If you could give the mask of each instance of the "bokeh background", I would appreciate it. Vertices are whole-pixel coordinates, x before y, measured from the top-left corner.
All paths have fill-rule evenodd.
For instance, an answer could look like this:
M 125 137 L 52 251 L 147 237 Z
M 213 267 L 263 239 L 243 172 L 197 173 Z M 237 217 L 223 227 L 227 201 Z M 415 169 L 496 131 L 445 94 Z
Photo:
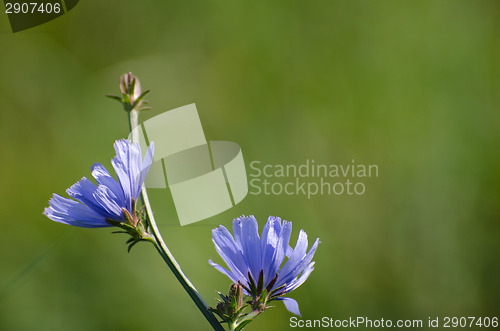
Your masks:
M 361 196 L 280 196 L 250 195 L 238 206 L 198 224 L 178 227 L 175 209 L 166 191 L 152 193 L 153 205 L 165 239 L 187 274 L 210 305 L 215 303 L 216 290 L 226 291 L 230 281 L 208 266 L 207 259 L 218 259 L 209 230 L 220 223 L 229 227 L 233 218 L 243 214 L 255 214 L 262 226 L 269 214 L 293 221 L 295 242 L 299 228 L 305 229 L 311 241 L 320 236 L 316 268 L 307 282 L 293 293 L 306 320 L 328 316 L 339 319 L 360 316 L 376 319 L 424 319 L 440 316 L 500 316 L 500 64 L 500 3 L 496 1 L 225 1 L 154 1 L 82 0 L 72 11 L 44 25 L 15 34 L 11 33 L 5 13 L 0 13 L 0 218 L 0 330 L 209 330 L 208 325 L 150 245 L 139 245 L 127 255 L 124 236 L 110 234 L 110 229 L 79 229 L 48 221 L 41 213 L 52 193 L 61 193 L 82 176 L 90 176 L 90 167 L 95 161 L 110 166 L 113 140 L 127 136 L 127 117 L 117 102 L 104 98 L 104 93 L 116 93 L 118 76 L 131 70 L 151 92 L 149 97 L 153 110 L 141 116 L 145 119 L 167 110 L 195 102 L 208 140 L 231 140 L 240 144 L 247 165 L 253 160 L 274 164 L 300 163 L 308 159 L 327 164 L 378 164 L 380 177 L 366 180 L 366 193 Z M 288 330 L 291 314 L 281 305 L 258 317 L 248 330 Z

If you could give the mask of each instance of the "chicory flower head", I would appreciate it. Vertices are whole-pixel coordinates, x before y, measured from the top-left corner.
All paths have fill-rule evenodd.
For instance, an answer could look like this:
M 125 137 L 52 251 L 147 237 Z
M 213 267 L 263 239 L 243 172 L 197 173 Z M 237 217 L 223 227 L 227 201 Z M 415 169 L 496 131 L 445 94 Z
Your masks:
M 139 143 L 133 143 L 125 139 L 115 141 L 114 147 L 116 151 L 116 155 L 111 162 L 118 178 L 118 182 L 113 178 L 102 164 L 96 163 L 91 167 L 92 175 L 96 179 L 97 185 L 85 177 L 66 190 L 71 199 L 62 197 L 55 193 L 49 202 L 49 207 L 45 208 L 43 214 L 54 221 L 75 226 L 91 228 L 114 226 L 119 222 L 137 222 L 135 215 L 135 203 L 141 192 L 141 188 L 153 159 L 154 143 L 150 144 L 143 162 L 141 149 Z
M 282 296 L 292 291 L 304 283 L 314 269 L 315 262 L 311 262 L 320 240 L 316 239 L 309 252 L 307 235 L 304 231 L 300 230 L 295 248 L 291 248 L 289 244 L 292 228 L 292 222 L 283 221 L 278 217 L 269 217 L 259 238 L 258 224 L 254 216 L 242 217 L 233 220 L 233 230 L 234 236 L 222 225 L 212 230 L 213 241 L 217 251 L 229 268 L 228 270 L 209 260 L 210 265 L 230 278 L 233 282 L 241 285 L 245 290 L 246 294 L 252 296 L 252 310 L 264 310 L 268 302 L 275 300 L 283 301 L 287 309 L 296 315 L 300 315 L 298 304 L 294 299 Z

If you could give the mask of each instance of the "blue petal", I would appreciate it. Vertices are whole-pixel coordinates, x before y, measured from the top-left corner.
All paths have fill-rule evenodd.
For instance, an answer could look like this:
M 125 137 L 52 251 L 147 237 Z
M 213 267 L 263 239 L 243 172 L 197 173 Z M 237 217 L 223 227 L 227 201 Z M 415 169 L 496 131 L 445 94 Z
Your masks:
M 262 253 L 261 244 L 258 232 L 258 224 L 254 216 L 250 216 L 248 217 L 241 217 L 233 220 L 233 230 L 235 239 L 242 252 L 246 262 L 250 269 L 253 279 L 257 282 L 260 272 L 262 269 Z
M 125 207 L 119 203 L 121 202 L 111 190 L 111 189 L 103 185 L 99 185 L 97 189 L 94 193 L 94 198 L 104 210 L 106 217 L 113 220 L 124 221 L 125 219 L 122 208 Z
M 123 190 L 125 199 L 127 204 L 125 208 L 130 212 L 132 209 L 132 202 L 133 196 L 137 189 L 136 180 L 139 173 L 139 170 L 137 162 L 137 154 L 141 159 L 139 143 L 133 144 L 124 138 L 115 142 L 114 147 L 117 155 L 111 161 L 116 173 L 121 186 Z
M 278 237 L 281 231 L 281 218 L 277 217 L 270 216 L 263 229 L 261 239 L 262 247 L 262 251 L 265 252 L 266 246 L 270 244 L 274 249 L 276 246 Z
M 151 142 L 151 143 L 146 153 L 143 163 L 141 159 L 140 158 L 141 165 L 140 170 L 137 181 L 137 189 L 134 193 L 134 199 L 138 199 L 137 198 L 140 194 L 141 189 L 145 179 L 153 160 L 154 150 L 154 142 Z
M 279 238 L 281 231 L 281 219 L 279 218 L 269 217 L 263 229 L 261 238 L 262 250 L 262 256 L 263 260 L 262 262 L 264 269 L 264 284 L 267 285 L 270 280 L 276 275 L 271 271 L 271 267 L 273 263 L 273 257 L 275 256 L 275 252 L 278 245 Z
M 302 230 L 300 230 L 296 244 L 286 263 L 280 271 L 280 275 L 278 279 L 278 283 L 286 277 L 300 262 L 306 254 L 307 250 L 308 244 L 307 234 Z
M 278 287 L 285 284 L 289 284 L 296 278 L 301 274 L 311 261 L 313 257 L 319 243 L 319 239 L 316 239 L 314 243 L 308 253 L 304 255 L 305 250 L 303 249 L 305 241 L 306 248 L 307 250 L 307 237 L 305 234 L 305 232 L 301 231 L 301 235 L 303 232 L 302 239 L 300 235 L 296 246 L 292 255 L 283 268 L 280 272 L 276 286 Z
M 292 313 L 296 315 L 301 316 L 298 305 L 297 301 L 291 298 L 285 297 L 280 297 L 276 299 L 282 301 L 283 301 L 287 310 Z
M 286 256 L 286 251 L 289 246 L 289 242 L 292 230 L 292 222 L 283 221 L 283 223 L 276 248 L 270 264 L 267 277 L 270 280 L 275 277 L 279 270 Z M 274 288 L 279 287 L 276 282 Z
M 239 248 L 235 242 L 231 234 L 225 227 L 221 225 L 219 227 L 212 230 L 212 235 L 214 244 L 217 251 L 227 265 L 238 279 L 245 283 L 249 280 L 247 274 L 249 270 L 249 266 L 247 264 Z
M 91 168 L 92 174 L 95 179 L 99 185 L 103 185 L 109 187 L 113 191 L 117 198 L 123 201 L 122 207 L 125 207 L 125 197 L 122 189 L 119 183 L 112 177 L 104 166 L 99 163 L 95 163 Z
M 209 264 L 213 267 L 220 272 L 224 274 L 229 278 L 235 283 L 236 283 L 240 280 L 242 280 L 239 277 L 235 276 L 235 274 L 230 271 L 229 271 L 218 264 L 213 262 L 214 261 L 209 260 Z
M 49 207 L 45 208 L 43 214 L 54 221 L 75 226 L 92 228 L 99 227 L 107 227 L 111 226 L 102 215 L 96 212 L 87 206 L 71 199 L 64 198 L 56 194 L 55 193 L 49 202 Z
M 98 187 L 87 178 L 83 176 L 83 178 L 74 184 L 66 190 L 67 194 L 74 199 L 86 205 L 90 208 L 94 210 L 99 213 L 103 213 L 104 211 L 100 205 L 95 199 L 93 194 Z
M 91 209 L 100 214 L 105 218 L 109 218 L 115 220 L 124 220 L 123 213 L 121 208 L 124 207 L 123 202 L 119 200 L 113 192 L 107 187 L 103 185 L 95 186 L 90 180 L 84 177 L 82 179 L 70 187 L 67 191 L 68 195 L 86 205 Z
M 115 142 L 114 146 L 116 151 L 116 156 L 112 159 L 112 163 L 123 191 L 125 199 L 127 203 L 126 209 L 131 211 L 132 207 L 132 199 L 137 200 L 141 190 L 142 185 L 151 164 L 153 158 L 154 144 L 151 144 L 146 154 L 146 158 L 143 165 L 142 154 L 139 143 L 131 143 L 129 140 L 123 139 Z
M 123 213 L 121 208 L 125 206 L 116 196 L 110 189 L 103 185 L 95 186 L 90 180 L 84 177 L 82 179 L 70 187 L 67 191 L 68 195 L 73 198 L 86 205 L 105 218 L 109 218 L 115 220 L 124 220 Z M 112 203 L 114 208 L 110 209 L 110 199 L 114 200 Z M 116 193 L 120 194 L 121 190 Z
M 314 266 L 315 262 L 311 262 L 302 273 L 298 279 L 293 280 L 290 284 L 286 286 L 286 293 L 293 291 L 305 282 L 311 273 L 314 269 Z

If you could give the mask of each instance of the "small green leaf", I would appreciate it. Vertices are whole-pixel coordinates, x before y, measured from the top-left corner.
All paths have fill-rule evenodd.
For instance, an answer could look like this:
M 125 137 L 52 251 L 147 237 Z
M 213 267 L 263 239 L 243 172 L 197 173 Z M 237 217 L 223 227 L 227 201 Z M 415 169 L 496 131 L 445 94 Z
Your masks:
M 128 94 L 123 93 L 122 95 L 123 101 L 126 104 L 130 105 L 131 103 L 131 102 L 130 98 Z
M 130 244 L 128 248 L 128 252 L 130 253 L 130 252 L 133 246 L 134 247 L 139 241 L 140 243 L 140 240 L 136 240 Z
M 230 313 L 232 314 L 238 310 L 238 305 L 237 298 L 234 296 L 231 297 L 230 307 L 231 309 L 230 308 Z
M 267 300 L 267 291 L 268 290 L 264 289 L 259 300 L 263 303 L 265 304 Z
M 252 319 L 248 320 L 246 320 L 240 323 L 235 329 L 235 331 L 239 331 L 241 330 L 247 325 L 254 320 Z
M 223 301 L 227 303 L 228 302 L 228 298 L 223 294 L 221 292 L 217 291 L 218 295 L 223 299 Z
M 136 80 L 135 76 L 130 82 L 130 84 L 129 84 L 127 93 L 130 95 L 133 95 L 135 88 Z
M 244 285 L 239 281 L 238 280 L 238 284 L 242 286 L 243 290 L 244 289 L 249 293 L 251 293 L 251 291 L 248 287 Z
M 263 281 L 264 283 L 264 279 L 263 270 L 261 270 L 259 274 L 258 282 L 257 285 L 257 289 L 258 293 L 262 293 L 261 292 L 264 286 Z
M 276 274 L 276 275 L 269 283 L 266 288 L 266 289 L 269 293 L 275 284 L 277 280 L 278 276 L 278 274 Z
M 248 307 L 248 305 L 244 305 L 244 306 L 239 309 L 239 310 L 234 313 L 236 314 L 234 314 L 237 319 L 241 314 L 242 314 L 244 309 Z
M 286 284 L 283 285 L 277 288 L 270 292 L 270 297 L 273 297 L 278 296 L 282 293 L 281 292 L 285 290 Z
M 248 275 L 249 282 L 248 282 L 250 289 L 250 293 L 253 295 L 255 295 L 257 291 L 255 284 L 255 283 L 251 274 L 249 270 Z
M 104 96 L 115 100 L 116 100 L 121 103 L 123 102 L 122 98 L 119 97 L 119 96 L 107 94 Z
M 144 96 L 150 92 L 150 90 L 147 90 L 145 91 L 136 99 L 132 105 L 132 108 L 135 108 L 141 101 L 144 97 Z

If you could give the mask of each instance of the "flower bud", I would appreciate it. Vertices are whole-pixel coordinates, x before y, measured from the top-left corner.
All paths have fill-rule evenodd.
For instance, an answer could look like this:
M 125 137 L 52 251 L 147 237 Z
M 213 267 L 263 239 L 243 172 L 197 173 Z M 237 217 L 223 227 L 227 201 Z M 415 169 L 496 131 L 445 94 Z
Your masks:
M 140 83 L 138 78 L 130 72 L 125 74 L 120 77 L 119 82 L 119 86 L 122 94 L 128 95 L 130 100 L 130 104 L 134 104 L 139 97 L 140 97 L 142 92 Z M 141 102 L 134 106 L 136 108 L 140 108 Z
M 133 75 L 129 72 L 121 76 L 119 80 L 119 87 L 122 94 L 119 96 L 108 94 L 105 96 L 118 101 L 122 104 L 125 111 L 129 112 L 133 110 L 143 110 L 152 109 L 149 107 L 143 107 L 141 106 L 148 103 L 145 99 L 144 101 L 144 96 L 149 93 L 149 89 L 143 92 L 138 78 Z
M 243 290 L 241 285 L 236 283 L 235 283 L 231 285 L 229 292 L 229 297 L 228 295 L 229 301 L 233 303 L 234 307 L 232 307 L 234 311 L 236 311 L 240 309 L 243 305 Z

